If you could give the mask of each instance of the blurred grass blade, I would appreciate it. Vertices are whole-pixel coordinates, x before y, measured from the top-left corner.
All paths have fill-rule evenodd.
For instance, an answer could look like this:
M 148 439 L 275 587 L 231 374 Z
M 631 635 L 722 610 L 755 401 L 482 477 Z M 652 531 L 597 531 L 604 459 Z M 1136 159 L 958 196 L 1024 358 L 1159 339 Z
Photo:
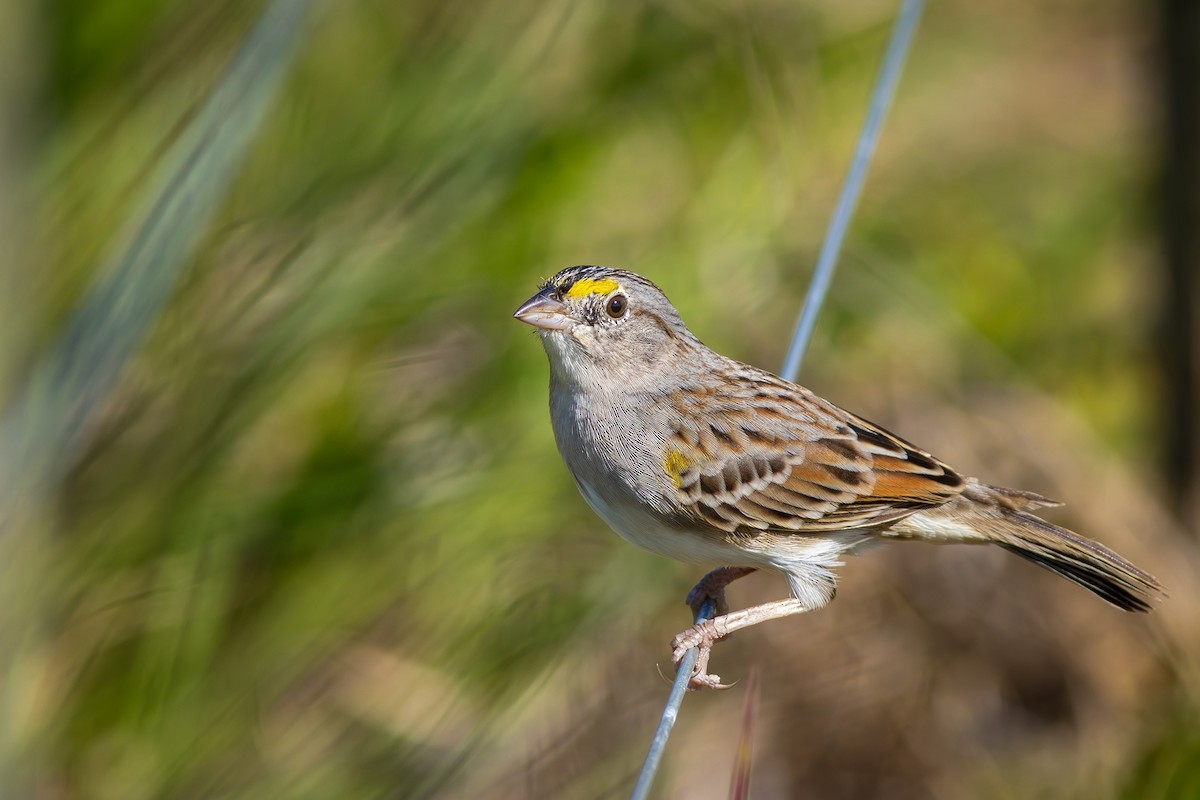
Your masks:
M 757 666 L 751 666 L 747 685 L 741 732 L 735 759 L 729 794 L 730 800 L 748 800 L 753 760 L 753 738 L 759 700 L 759 683 Z
M 310 0 L 275 0 L 262 15 L 209 100 L 169 150 L 147 194 L 146 205 L 125 243 L 99 272 L 97 280 L 57 340 L 35 366 L 0 423 L 0 529 L 6 526 L 15 501 L 27 502 L 53 481 L 79 448 L 91 420 L 154 319 L 159 314 L 226 191 L 273 98 L 299 38 Z

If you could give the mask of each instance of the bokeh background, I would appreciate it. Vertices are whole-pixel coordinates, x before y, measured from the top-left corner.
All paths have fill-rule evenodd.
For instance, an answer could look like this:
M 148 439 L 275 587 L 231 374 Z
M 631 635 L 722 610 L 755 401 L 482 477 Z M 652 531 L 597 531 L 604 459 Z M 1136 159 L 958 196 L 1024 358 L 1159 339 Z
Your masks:
M 29 393 L 61 347 L 107 346 L 103 333 L 62 339 L 94 285 L 127 250 L 155 177 L 217 87 L 266 4 L 216 0 L 57 1 L 0 6 L 0 227 L 4 240 L 0 381 L 8 423 L 34 408 L 83 409 L 77 437 L 27 452 L 10 447 L 0 548 L 4 796 L 44 798 L 595 798 L 627 795 L 667 693 L 668 639 L 690 619 L 682 598 L 700 571 L 633 550 L 589 513 L 557 456 L 547 416 L 547 366 L 537 339 L 509 316 L 541 279 L 574 262 L 632 267 L 662 285 L 696 333 L 715 349 L 772 370 L 780 365 L 897 6 L 891 2 L 496 2 L 317 2 L 252 144 L 161 304 L 137 292 L 111 299 L 112 320 L 145 330 L 96 398 Z M 1052 519 L 1104 541 L 1160 577 L 1172 595 L 1152 616 L 1120 614 L 1084 591 L 999 551 L 898 544 L 850 561 L 836 603 L 818 614 L 757 627 L 718 647 L 712 668 L 730 680 L 757 674 L 758 709 L 749 735 L 741 725 L 749 686 L 688 697 L 655 791 L 662 797 L 725 797 L 741 740 L 753 741 L 752 796 L 822 798 L 1187 798 L 1200 796 L 1200 622 L 1187 424 L 1170 399 L 1186 396 L 1163 342 L 1179 343 L 1180 292 L 1162 258 L 1163 174 L 1172 174 L 1160 9 L 1136 0 L 942 0 L 927 9 L 801 380 L 825 396 L 901 433 L 969 473 L 1069 501 Z M 781 597 L 783 581 L 756 574 L 731 589 L 735 606 Z

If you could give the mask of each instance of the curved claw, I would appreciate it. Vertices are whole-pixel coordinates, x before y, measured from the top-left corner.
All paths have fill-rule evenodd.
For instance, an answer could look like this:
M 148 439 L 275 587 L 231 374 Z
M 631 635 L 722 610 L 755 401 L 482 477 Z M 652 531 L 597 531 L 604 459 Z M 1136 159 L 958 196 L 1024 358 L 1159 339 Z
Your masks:
M 708 673 L 700 675 L 693 675 L 689 682 L 688 691 L 699 691 L 703 689 L 724 690 L 733 688 L 737 682 L 726 684 L 721 682 L 720 676 L 713 674 Z
M 678 667 L 687 652 L 694 647 L 698 648 L 698 657 L 688 684 L 689 691 L 698 691 L 705 688 L 716 689 L 730 689 L 734 684 L 723 684 L 719 676 L 706 672 L 714 642 L 722 638 L 710 620 L 698 624 L 678 634 L 671 642 L 673 663 Z

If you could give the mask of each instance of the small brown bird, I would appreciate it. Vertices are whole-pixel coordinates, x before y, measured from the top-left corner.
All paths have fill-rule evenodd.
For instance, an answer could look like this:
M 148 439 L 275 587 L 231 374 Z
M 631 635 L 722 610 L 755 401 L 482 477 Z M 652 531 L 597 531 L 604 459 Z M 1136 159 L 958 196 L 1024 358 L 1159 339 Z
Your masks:
M 693 563 L 722 566 L 703 577 L 687 598 L 694 611 L 711 596 L 720 615 L 683 631 L 671 642 L 676 665 L 691 646 L 701 650 L 689 687 L 724 687 L 706 668 L 713 643 L 737 629 L 825 606 L 835 596 L 835 572 L 844 555 L 887 540 L 995 544 L 1078 583 L 1124 611 L 1146 611 L 1163 590 L 1157 580 L 1103 545 L 1040 519 L 1031 511 L 1058 503 L 1030 492 L 989 485 L 960 474 L 924 450 L 788 381 L 710 350 L 689 331 L 662 291 L 647 279 L 625 270 L 577 265 L 560 271 L 516 311 L 514 317 L 537 328 L 550 361 L 550 411 L 558 448 L 587 503 L 623 538 L 652 552 Z M 730 613 L 724 596 L 727 583 L 757 569 L 780 571 L 788 582 L 792 597 Z

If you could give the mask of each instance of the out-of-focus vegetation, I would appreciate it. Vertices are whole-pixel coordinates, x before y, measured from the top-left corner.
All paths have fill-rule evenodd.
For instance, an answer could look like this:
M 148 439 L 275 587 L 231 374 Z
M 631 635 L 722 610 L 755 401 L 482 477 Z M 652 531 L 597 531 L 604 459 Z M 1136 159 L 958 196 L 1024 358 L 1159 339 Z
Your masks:
M 627 793 L 666 692 L 669 637 L 689 620 L 681 599 L 700 571 L 632 550 L 589 513 L 557 458 L 546 413 L 546 366 L 538 341 L 509 317 L 540 279 L 573 262 L 629 266 L 659 281 L 700 337 L 719 350 L 771 369 L 779 364 L 853 142 L 895 6 L 889 2 L 347 2 L 318 4 L 289 77 L 201 248 L 59 482 L 4 535 L 3 763 L 14 791 L 37 798 L 599 797 Z M 1155 464 L 1162 445 L 1149 343 L 1156 310 L 1150 196 L 1155 121 L 1150 20 L 1134 1 L 958 2 L 928 8 L 802 379 L 824 395 L 895 429 L 967 471 L 1070 501 L 1055 519 L 1103 540 L 1162 578 L 1173 596 L 1151 617 L 1121 615 L 1079 589 L 995 551 L 898 545 L 848 563 L 837 603 L 816 615 L 757 628 L 718 648 L 713 667 L 728 679 L 761 668 L 753 788 L 757 797 L 1193 797 L 1200 781 L 1195 541 L 1163 510 Z M 262 5 L 195 1 L 59 2 L 3 7 L 0 96 L 0 231 L 5 232 L 3 395 L 11 405 L 111 252 L 120 249 L 151 174 L 220 78 Z M 662 797 L 716 797 L 729 783 L 745 699 L 739 689 L 689 698 L 659 781 Z M 756 575 L 731 591 L 735 605 L 781 596 L 783 582 Z

